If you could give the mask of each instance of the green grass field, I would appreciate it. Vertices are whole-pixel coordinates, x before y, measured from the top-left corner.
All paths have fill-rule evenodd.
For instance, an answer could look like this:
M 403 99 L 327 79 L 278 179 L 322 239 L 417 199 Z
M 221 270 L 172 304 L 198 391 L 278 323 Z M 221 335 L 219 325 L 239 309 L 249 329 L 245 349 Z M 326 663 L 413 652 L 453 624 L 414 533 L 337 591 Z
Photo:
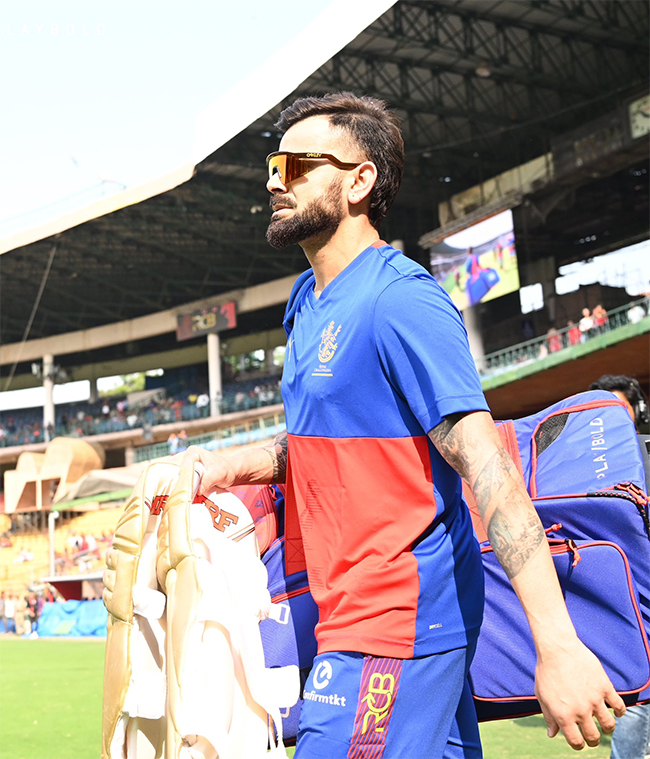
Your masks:
M 0 638 L 0 759 L 99 759 L 100 749 L 103 661 L 104 645 L 102 640 L 45 639 L 31 640 L 7 637 Z M 610 740 L 605 736 L 600 747 L 578 754 L 568 747 L 563 738 L 547 739 L 544 720 L 540 715 L 522 719 L 487 723 L 481 726 L 485 759 L 562 759 L 585 755 L 593 759 L 608 759 Z
M 23 639 L 6 636 L 0 640 L 0 759 L 99 759 L 100 749 L 104 640 L 91 639 Z

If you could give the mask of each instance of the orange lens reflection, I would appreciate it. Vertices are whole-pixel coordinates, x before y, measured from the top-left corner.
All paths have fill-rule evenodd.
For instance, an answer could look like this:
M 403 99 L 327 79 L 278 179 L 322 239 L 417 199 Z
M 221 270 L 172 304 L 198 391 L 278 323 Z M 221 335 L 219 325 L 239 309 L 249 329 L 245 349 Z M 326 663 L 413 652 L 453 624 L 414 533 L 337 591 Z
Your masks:
M 316 152 L 300 153 L 278 152 L 267 155 L 267 163 L 270 180 L 277 174 L 285 186 L 301 176 L 305 175 L 314 167 L 313 162 L 326 160 L 334 164 L 338 168 L 348 170 L 358 167 L 359 163 L 342 162 L 336 157 L 327 153 Z
M 271 156 L 268 162 L 269 177 L 270 179 L 277 174 L 282 182 L 285 186 L 308 172 L 310 168 L 307 162 L 300 157 L 290 153 L 280 153 Z
M 290 181 L 287 176 L 286 168 L 288 155 L 284 154 L 273 155 L 269 160 L 268 165 L 269 179 L 278 174 L 281 181 L 285 184 Z

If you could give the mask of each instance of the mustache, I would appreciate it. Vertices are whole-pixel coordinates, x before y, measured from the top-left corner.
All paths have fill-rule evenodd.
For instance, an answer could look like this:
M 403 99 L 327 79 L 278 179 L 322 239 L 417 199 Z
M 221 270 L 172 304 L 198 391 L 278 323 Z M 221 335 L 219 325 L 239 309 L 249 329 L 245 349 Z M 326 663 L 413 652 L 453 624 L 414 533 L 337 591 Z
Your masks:
M 279 208 L 295 208 L 295 204 L 286 196 L 276 195 L 272 195 L 269 199 L 269 207 L 273 212 Z

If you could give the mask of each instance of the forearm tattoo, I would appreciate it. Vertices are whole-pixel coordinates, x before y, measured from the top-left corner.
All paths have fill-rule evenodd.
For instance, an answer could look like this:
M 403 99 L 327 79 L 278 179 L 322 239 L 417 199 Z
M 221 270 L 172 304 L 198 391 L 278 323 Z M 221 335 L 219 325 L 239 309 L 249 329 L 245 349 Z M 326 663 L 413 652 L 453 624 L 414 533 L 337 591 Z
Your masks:
M 527 562 L 537 551 L 545 540 L 544 530 L 536 513 L 529 502 L 529 498 L 522 480 L 506 449 L 499 448 L 476 474 L 477 464 L 474 459 L 476 446 L 466 439 L 461 425 L 457 425 L 458 417 L 449 417 L 431 431 L 430 438 L 441 454 L 471 487 L 482 519 L 492 546 L 508 577 L 512 579 L 519 574 Z
M 288 449 L 288 437 L 286 432 L 278 434 L 274 439 L 273 443 L 263 448 L 271 457 L 273 464 L 273 468 L 272 483 L 284 483 L 286 480 L 286 476 Z

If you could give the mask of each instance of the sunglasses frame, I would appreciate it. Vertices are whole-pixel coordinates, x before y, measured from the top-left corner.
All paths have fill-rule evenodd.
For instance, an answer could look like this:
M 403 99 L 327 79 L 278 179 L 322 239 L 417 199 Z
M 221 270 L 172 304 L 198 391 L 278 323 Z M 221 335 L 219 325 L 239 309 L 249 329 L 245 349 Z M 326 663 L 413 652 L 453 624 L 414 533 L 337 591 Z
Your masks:
M 275 151 L 267 156 L 266 161 L 267 168 L 272 159 L 277 156 L 286 156 L 285 171 L 287 175 L 286 180 L 280 173 L 280 181 L 286 186 L 299 177 L 303 176 L 316 167 L 308 165 L 308 161 L 327 160 L 339 169 L 350 170 L 358 167 L 360 163 L 343 162 L 333 155 L 328 153 L 316 152 L 307 152 L 295 153 L 288 151 Z M 269 170 L 269 179 L 271 179 L 276 175 Z

